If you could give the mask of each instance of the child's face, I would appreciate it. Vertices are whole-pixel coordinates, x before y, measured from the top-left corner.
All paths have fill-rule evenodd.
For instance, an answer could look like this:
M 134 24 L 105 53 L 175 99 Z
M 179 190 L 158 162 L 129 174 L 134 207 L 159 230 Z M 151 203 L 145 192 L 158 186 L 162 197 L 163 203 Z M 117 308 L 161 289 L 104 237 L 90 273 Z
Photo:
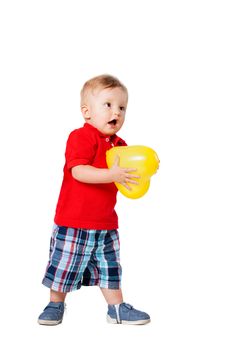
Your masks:
M 108 88 L 100 90 L 97 90 L 89 94 L 87 105 L 82 106 L 82 112 L 86 122 L 92 125 L 96 128 L 102 133 L 106 135 L 112 135 L 119 131 L 123 124 L 125 119 L 125 115 L 127 106 L 128 96 L 126 92 L 119 87 L 115 88 Z

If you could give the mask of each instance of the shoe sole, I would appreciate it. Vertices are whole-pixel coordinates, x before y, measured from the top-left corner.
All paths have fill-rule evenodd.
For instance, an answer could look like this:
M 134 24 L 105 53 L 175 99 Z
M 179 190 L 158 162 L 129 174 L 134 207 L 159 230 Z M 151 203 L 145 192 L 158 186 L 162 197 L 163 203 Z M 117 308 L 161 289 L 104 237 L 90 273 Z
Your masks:
M 121 323 L 118 323 L 116 319 L 112 319 L 108 314 L 107 316 L 107 322 L 111 324 L 118 324 L 135 325 L 143 325 L 148 323 L 152 320 L 148 319 L 142 320 L 132 321 L 128 321 L 122 320 Z
M 54 326 L 59 324 L 63 321 L 61 320 L 57 320 L 59 321 L 55 320 L 42 320 L 38 319 L 38 323 L 41 325 Z

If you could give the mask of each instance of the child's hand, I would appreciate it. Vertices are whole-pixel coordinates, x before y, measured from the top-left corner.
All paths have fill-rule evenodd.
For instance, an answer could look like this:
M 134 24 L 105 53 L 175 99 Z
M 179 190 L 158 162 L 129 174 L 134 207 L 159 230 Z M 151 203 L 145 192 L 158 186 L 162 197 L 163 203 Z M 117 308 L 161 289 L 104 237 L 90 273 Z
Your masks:
M 111 173 L 113 183 L 114 182 L 116 182 L 121 184 L 129 190 L 131 190 L 131 187 L 127 184 L 129 183 L 139 185 L 137 184 L 139 183 L 132 179 L 135 178 L 140 178 L 140 176 L 133 174 L 129 174 L 132 172 L 134 172 L 138 170 L 135 168 L 123 168 L 119 167 L 120 156 L 119 158 L 118 154 L 116 157 L 113 165 L 109 170 Z

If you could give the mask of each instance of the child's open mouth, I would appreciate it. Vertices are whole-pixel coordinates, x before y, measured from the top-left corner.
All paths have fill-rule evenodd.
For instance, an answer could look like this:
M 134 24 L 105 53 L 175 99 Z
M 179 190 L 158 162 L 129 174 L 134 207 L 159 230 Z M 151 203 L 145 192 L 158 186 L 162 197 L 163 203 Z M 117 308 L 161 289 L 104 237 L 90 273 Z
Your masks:
M 118 120 L 114 119 L 109 122 L 108 123 L 108 124 L 113 125 L 115 126 L 117 122 L 117 121 Z

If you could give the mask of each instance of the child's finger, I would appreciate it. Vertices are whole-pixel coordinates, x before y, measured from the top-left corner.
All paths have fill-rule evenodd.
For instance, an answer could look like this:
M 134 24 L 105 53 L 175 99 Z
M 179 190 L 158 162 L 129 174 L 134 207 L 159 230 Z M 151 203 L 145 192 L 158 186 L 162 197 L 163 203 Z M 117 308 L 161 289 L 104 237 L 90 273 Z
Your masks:
M 124 171 L 129 172 L 136 172 L 137 170 L 137 168 L 124 168 L 123 167 Z
M 127 174 L 126 177 L 129 178 L 138 178 L 139 180 L 140 176 L 139 175 L 133 174 Z
M 130 186 L 125 182 L 120 184 L 122 184 L 122 185 L 130 191 L 132 190 Z
M 130 180 L 127 180 L 127 182 L 133 184 L 138 185 L 140 184 L 136 181 L 132 180 L 128 179 Z
M 120 158 L 118 154 L 115 156 L 114 163 L 114 165 L 117 166 L 119 166 Z

